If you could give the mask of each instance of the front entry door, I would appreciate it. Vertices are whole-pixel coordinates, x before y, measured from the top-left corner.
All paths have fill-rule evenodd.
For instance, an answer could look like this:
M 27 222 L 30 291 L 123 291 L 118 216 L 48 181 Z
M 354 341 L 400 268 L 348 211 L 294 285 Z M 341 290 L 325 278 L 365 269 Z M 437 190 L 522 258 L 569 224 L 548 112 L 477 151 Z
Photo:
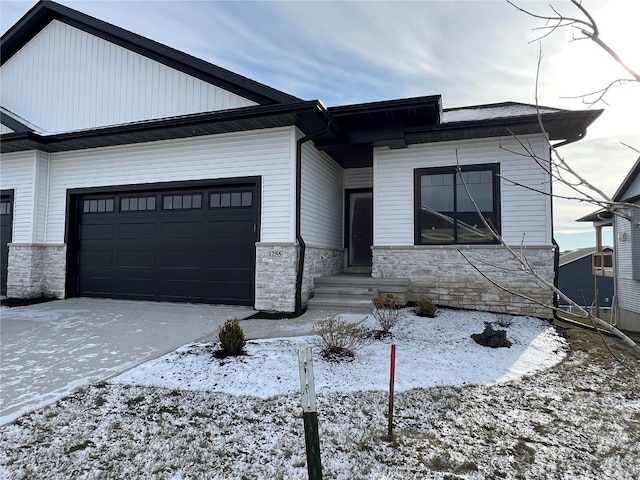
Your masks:
M 349 262 L 349 267 L 371 267 L 372 263 L 372 255 L 370 247 L 373 243 L 373 206 L 372 191 L 355 191 L 347 192 L 347 219 Z

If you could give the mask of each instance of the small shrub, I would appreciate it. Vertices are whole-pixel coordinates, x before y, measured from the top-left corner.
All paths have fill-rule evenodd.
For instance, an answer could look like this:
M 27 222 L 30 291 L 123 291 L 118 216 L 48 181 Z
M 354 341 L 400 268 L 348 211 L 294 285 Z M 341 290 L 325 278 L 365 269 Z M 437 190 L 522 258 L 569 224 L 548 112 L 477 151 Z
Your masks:
M 226 320 L 225 324 L 219 328 L 218 338 L 221 344 L 221 349 L 228 355 L 240 355 L 244 353 L 244 348 L 246 344 L 244 333 L 236 318 Z
M 500 314 L 495 314 L 496 319 L 495 323 L 501 327 L 506 328 L 510 327 L 511 326 L 513 322 L 513 318 L 511 315 L 503 313 L 498 313 Z
M 506 330 L 494 330 L 489 322 L 485 322 L 485 328 L 483 332 L 479 334 L 472 334 L 471 337 L 474 341 L 480 345 L 495 348 L 511 347 L 512 343 L 506 338 Z
M 387 293 L 383 299 L 377 298 L 373 299 L 373 304 L 375 309 L 372 313 L 374 317 L 378 322 L 381 328 L 382 332 L 387 333 L 397 324 L 400 319 L 400 315 L 401 311 L 397 308 L 397 299 L 393 294 Z
M 356 351 L 368 344 L 368 331 L 359 323 L 353 323 L 345 321 L 338 315 L 334 315 L 318 320 L 314 326 L 314 334 L 318 336 L 318 345 L 324 358 L 337 361 L 347 358 L 354 358 Z
M 425 317 L 434 318 L 437 308 L 430 300 L 424 298 L 420 298 L 416 304 L 416 315 L 421 317 Z

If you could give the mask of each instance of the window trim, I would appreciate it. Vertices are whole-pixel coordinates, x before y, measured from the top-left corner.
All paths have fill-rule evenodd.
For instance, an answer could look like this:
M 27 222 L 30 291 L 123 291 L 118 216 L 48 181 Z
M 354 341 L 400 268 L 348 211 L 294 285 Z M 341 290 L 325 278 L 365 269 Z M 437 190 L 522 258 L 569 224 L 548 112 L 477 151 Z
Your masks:
M 436 246 L 439 245 L 493 245 L 499 243 L 497 240 L 493 239 L 489 242 L 457 242 L 457 226 L 454 230 L 454 241 L 446 243 L 423 243 L 421 240 L 420 217 L 421 211 L 421 177 L 424 175 L 454 174 L 453 194 L 454 208 L 457 216 L 457 185 L 458 183 L 457 166 L 445 166 L 439 167 L 414 168 L 414 195 L 413 199 L 414 207 L 414 245 Z M 501 236 L 501 214 L 500 167 L 500 163 L 488 163 L 484 164 L 463 165 L 460 167 L 463 173 L 477 171 L 491 171 L 493 180 L 493 214 L 494 226 Z

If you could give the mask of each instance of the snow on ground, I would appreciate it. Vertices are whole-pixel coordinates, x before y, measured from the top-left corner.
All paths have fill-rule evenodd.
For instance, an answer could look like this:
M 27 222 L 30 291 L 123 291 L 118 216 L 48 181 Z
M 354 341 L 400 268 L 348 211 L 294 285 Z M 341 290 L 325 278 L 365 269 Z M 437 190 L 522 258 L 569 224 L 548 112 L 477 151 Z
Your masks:
M 515 344 L 509 349 L 490 349 L 476 345 L 468 336 L 482 331 L 485 321 L 495 320 L 491 314 L 442 310 L 436 320 L 407 316 L 395 330 L 398 371 L 393 443 L 383 440 L 387 432 L 389 341 L 372 343 L 359 352 L 352 362 L 332 363 L 313 353 L 318 397 L 320 441 L 324 479 L 543 479 L 640 479 L 640 389 L 639 368 L 618 349 L 617 353 L 635 372 L 635 377 L 610 358 L 594 334 L 571 330 L 571 351 L 565 339 L 545 322 L 530 318 L 515 318 L 506 335 Z M 296 350 L 314 341 L 310 337 L 252 341 L 245 357 L 219 359 L 212 356 L 215 346 L 191 344 L 107 382 L 93 385 L 0 429 L 0 478 L 96 479 L 100 478 L 219 479 L 307 479 Z
M 359 351 L 354 360 L 340 363 L 325 360 L 316 352 L 314 362 L 317 392 L 350 392 L 388 389 L 389 381 L 390 343 L 396 344 L 397 351 L 396 390 L 445 385 L 490 384 L 506 381 L 547 368 L 564 358 L 566 344 L 546 322 L 526 317 L 515 317 L 509 329 L 509 339 L 513 344 L 511 348 L 493 349 L 480 346 L 471 339 L 471 334 L 482 332 L 485 322 L 495 321 L 495 316 L 491 313 L 442 310 L 436 321 L 407 314 L 393 330 L 394 336 L 390 339 L 372 342 Z M 129 371 L 114 379 L 114 383 L 197 390 L 201 389 L 238 395 L 253 395 L 265 398 L 284 393 L 299 392 L 298 352 L 300 348 L 313 345 L 316 339 L 311 337 L 302 337 L 268 339 L 248 342 L 246 350 L 249 355 L 221 361 L 212 360 L 212 346 L 203 344 L 186 345 L 167 355 Z M 379 327 L 373 317 L 369 316 L 362 324 L 373 331 Z

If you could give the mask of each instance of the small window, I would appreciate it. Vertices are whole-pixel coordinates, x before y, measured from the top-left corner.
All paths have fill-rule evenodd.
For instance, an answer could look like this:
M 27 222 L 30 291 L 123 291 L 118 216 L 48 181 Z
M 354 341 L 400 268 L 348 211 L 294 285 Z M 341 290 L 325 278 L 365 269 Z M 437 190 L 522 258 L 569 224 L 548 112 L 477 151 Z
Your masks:
M 105 199 L 88 199 L 83 201 L 83 213 L 109 213 L 114 211 L 115 202 L 113 198 L 109 198 Z
M 462 166 L 461 179 L 455 167 L 424 169 L 416 169 L 415 174 L 415 244 L 472 244 L 495 243 L 495 240 L 483 221 L 483 216 L 491 226 L 499 230 L 499 196 L 498 165 Z M 477 212 L 474 202 L 478 207 L 482 216 Z
M 3 215 L 7 215 L 11 213 L 11 206 L 10 202 L 0 202 L 0 214 Z
M 200 209 L 202 206 L 202 194 L 185 194 L 183 195 L 168 195 L 163 197 L 163 209 L 167 210 L 188 209 Z
M 223 193 L 210 193 L 210 200 L 209 204 L 210 208 L 226 208 L 249 207 L 253 206 L 253 196 L 252 192 L 227 192 Z
M 155 196 L 146 196 L 144 197 L 122 197 L 120 200 L 120 212 L 139 211 L 155 211 Z

